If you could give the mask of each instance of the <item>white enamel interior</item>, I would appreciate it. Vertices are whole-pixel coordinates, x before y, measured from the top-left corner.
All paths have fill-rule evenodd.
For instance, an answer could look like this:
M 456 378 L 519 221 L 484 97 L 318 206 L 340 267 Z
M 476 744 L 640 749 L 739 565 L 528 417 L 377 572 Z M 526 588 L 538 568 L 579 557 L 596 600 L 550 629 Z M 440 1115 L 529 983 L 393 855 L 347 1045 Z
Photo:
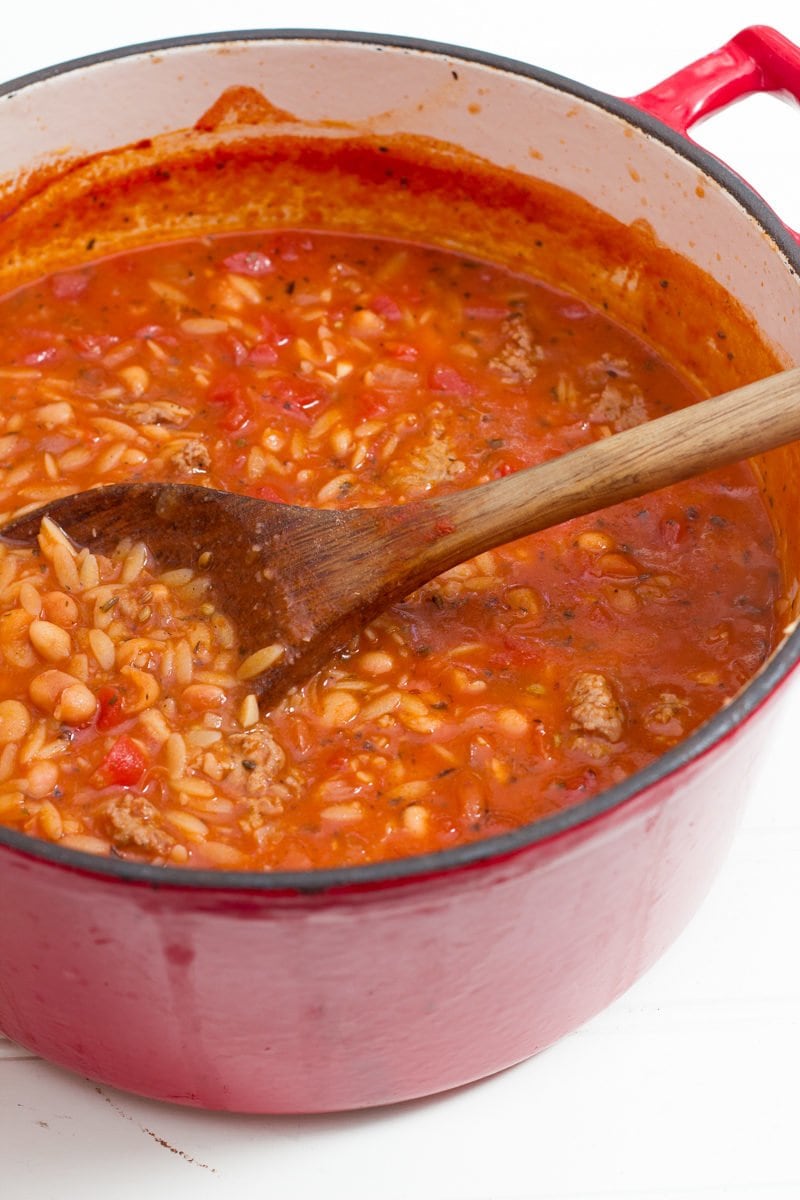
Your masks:
M 190 127 L 227 86 L 248 85 L 259 89 L 273 104 L 306 122 L 339 121 L 378 133 L 412 132 L 455 143 L 484 158 L 568 188 L 623 222 L 647 220 L 660 241 L 706 270 L 741 302 L 786 363 L 800 360 L 800 292 L 795 272 L 775 244 L 731 194 L 676 151 L 603 108 L 552 86 L 513 72 L 430 51 L 310 37 L 247 40 L 191 45 L 132 55 L 57 74 L 9 94 L 0 105 L 0 177 L 8 179 L 58 156 L 97 152 L 171 130 Z

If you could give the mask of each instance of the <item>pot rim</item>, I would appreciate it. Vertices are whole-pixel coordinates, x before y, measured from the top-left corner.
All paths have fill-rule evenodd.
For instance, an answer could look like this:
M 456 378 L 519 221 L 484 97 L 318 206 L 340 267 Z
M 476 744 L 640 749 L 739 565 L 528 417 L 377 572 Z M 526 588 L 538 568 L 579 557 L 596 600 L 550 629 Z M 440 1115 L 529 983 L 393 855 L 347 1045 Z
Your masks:
M 509 857 L 596 821 L 696 761 L 726 739 L 758 709 L 787 677 L 800 659 L 800 628 L 794 630 L 756 675 L 734 699 L 685 740 L 624 781 L 579 804 L 506 833 L 445 850 L 355 866 L 298 871 L 250 872 L 191 869 L 129 862 L 68 849 L 0 826 L 0 846 L 63 868 L 144 885 L 206 891 L 240 891 L 305 894 L 406 883 Z M 340 30 L 278 28 L 211 32 L 136 43 L 65 61 L 0 83 L 0 99 L 64 74 L 128 58 L 188 47 L 252 41 L 344 42 L 433 54 L 519 75 L 575 96 L 621 118 L 684 157 L 728 191 L 750 215 L 782 253 L 795 273 L 800 275 L 800 248 L 772 208 L 738 175 L 710 153 L 648 113 L 611 94 L 516 59 L 461 46 L 405 36 Z

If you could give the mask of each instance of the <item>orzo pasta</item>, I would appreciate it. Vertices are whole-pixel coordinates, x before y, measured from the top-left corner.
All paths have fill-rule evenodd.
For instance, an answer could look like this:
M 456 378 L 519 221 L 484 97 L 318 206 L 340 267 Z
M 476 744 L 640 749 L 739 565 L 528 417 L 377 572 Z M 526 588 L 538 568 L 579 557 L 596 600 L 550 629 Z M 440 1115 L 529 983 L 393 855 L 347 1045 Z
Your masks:
M 334 663 L 270 712 L 260 713 L 249 680 L 282 651 L 276 645 L 244 658 L 233 625 L 215 607 L 200 561 L 165 574 L 141 545 L 123 545 L 109 558 L 73 547 L 52 524 L 43 525 L 38 554 L 4 547 L 0 554 L 0 823 L 70 847 L 174 866 L 289 869 L 358 863 L 431 850 L 505 831 L 585 798 L 645 765 L 707 718 L 752 675 L 774 644 L 779 577 L 771 529 L 750 469 L 742 465 L 510 545 L 455 568 L 374 622 Z M 44 279 L 0 300 L 0 520 L 100 482 L 175 478 L 285 502 L 334 508 L 394 503 L 465 487 L 519 469 L 693 400 L 688 383 L 647 346 L 580 302 L 498 267 L 415 245 L 350 236 L 299 231 L 207 238 L 128 253 Z

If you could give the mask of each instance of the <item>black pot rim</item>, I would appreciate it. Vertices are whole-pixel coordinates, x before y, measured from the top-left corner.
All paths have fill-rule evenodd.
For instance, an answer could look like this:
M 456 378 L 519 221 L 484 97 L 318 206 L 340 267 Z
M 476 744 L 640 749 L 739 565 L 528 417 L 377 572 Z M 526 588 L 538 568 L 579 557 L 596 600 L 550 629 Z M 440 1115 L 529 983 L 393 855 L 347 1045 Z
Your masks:
M 240 872 L 156 866 L 100 857 L 69 849 L 0 826 L 0 846 L 64 868 L 151 887 L 224 892 L 243 891 L 306 895 L 343 889 L 352 890 L 406 883 L 502 859 L 550 840 L 604 816 L 694 762 L 733 733 L 786 679 L 800 658 L 800 627 L 789 636 L 754 679 L 728 704 L 687 739 L 626 780 L 581 803 L 507 833 L 438 852 L 348 867 L 286 872 Z M 0 87 L 0 100 L 61 75 L 127 58 L 188 47 L 250 41 L 289 41 L 363 43 L 373 47 L 432 54 L 526 77 L 575 96 L 624 119 L 693 163 L 725 188 L 754 219 L 800 275 L 800 248 L 772 209 L 738 175 L 705 150 L 626 101 L 579 82 L 517 60 L 461 46 L 401 36 L 339 30 L 293 29 L 255 29 L 183 36 L 130 45 L 66 61 L 13 79 Z

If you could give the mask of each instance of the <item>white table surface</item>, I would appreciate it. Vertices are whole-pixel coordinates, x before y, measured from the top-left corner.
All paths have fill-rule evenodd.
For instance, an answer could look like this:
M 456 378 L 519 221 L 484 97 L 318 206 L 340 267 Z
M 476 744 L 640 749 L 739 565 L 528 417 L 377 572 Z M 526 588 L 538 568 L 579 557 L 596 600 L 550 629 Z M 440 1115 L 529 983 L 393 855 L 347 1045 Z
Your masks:
M 795 680 L 773 725 L 747 814 L 728 862 L 699 915 L 659 964 L 611 1008 L 538 1058 L 482 1083 L 430 1100 L 362 1113 L 304 1118 L 234 1117 L 181 1110 L 131 1097 L 55 1069 L 0 1038 L 0 1194 L 10 1200 L 212 1198 L 393 1200 L 650 1199 L 669 1200 L 781 1200 L 800 1197 L 800 1000 L 800 792 L 796 729 L 800 719 L 800 680 Z M 771 24 L 800 43 L 800 7 L 795 0 L 712 3 L 581 2 L 501 4 L 461 2 L 339 3 L 136 0 L 133 5 L 15 1 L 8 5 L 0 47 L 0 78 L 9 78 L 69 58 L 124 44 L 194 32 L 256 27 L 335 28 L 417 35 L 517 57 L 620 95 L 635 94 L 754 23 Z M 763 96 L 747 101 L 697 130 L 699 139 L 741 171 L 794 226 L 800 229 L 800 112 Z

